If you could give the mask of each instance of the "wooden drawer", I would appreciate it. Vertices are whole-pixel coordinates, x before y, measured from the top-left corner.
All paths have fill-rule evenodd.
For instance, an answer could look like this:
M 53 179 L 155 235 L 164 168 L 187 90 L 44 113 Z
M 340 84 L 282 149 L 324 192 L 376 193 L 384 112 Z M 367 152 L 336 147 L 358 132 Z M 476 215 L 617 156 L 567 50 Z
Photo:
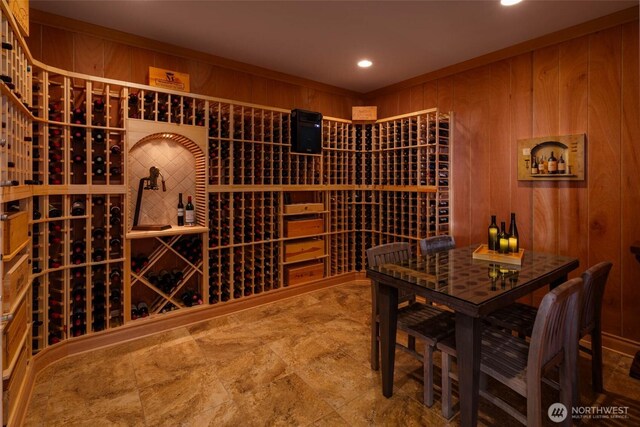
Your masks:
M 10 215 L 8 217 L 3 223 L 4 228 L 3 237 L 3 254 L 7 255 L 12 253 L 28 239 L 28 215 L 26 211 L 24 212 L 17 212 Z
M 27 297 L 23 298 L 14 314 L 13 321 L 9 322 L 4 331 L 3 367 L 3 370 L 7 369 L 19 352 L 27 327 Z
M 285 243 L 284 258 L 285 262 L 301 261 L 316 258 L 325 255 L 325 244 L 324 240 L 312 239 L 304 240 Z
M 6 387 L 3 387 L 3 425 L 7 425 L 10 418 L 15 417 L 14 412 L 21 397 L 25 399 L 23 387 L 26 379 L 26 373 L 29 350 L 26 345 L 21 353 Z
M 284 274 L 285 276 L 285 283 L 289 285 L 294 285 L 308 282 L 318 280 L 324 277 L 324 262 L 311 262 L 307 263 L 290 265 L 285 266 Z
M 284 205 L 284 214 L 300 214 L 318 212 L 322 212 L 324 209 L 324 205 L 321 203 L 297 203 L 293 204 Z
M 2 309 L 4 313 L 9 312 L 12 302 L 27 285 L 28 281 L 28 263 L 29 255 L 25 253 L 21 258 L 17 260 L 13 266 L 9 268 L 3 281 L 3 300 Z
M 315 218 L 313 219 L 297 219 L 285 220 L 284 229 L 285 237 L 294 237 L 311 236 L 321 234 L 324 232 L 324 220 L 321 218 Z

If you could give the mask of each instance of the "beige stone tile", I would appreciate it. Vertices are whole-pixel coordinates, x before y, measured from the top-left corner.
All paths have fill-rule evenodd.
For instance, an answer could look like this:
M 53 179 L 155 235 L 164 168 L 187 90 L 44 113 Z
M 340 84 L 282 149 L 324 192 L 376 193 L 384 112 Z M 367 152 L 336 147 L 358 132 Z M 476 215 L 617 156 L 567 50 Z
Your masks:
M 237 359 L 245 354 L 253 351 L 258 347 L 263 346 L 272 341 L 258 335 L 250 328 L 245 325 L 236 325 L 225 328 L 222 328 L 214 334 L 210 334 L 197 338 L 196 342 L 208 361 L 214 365 Z M 283 338 L 279 335 L 277 339 Z
M 307 294 L 291 298 L 242 311 L 229 315 L 229 318 L 238 323 L 255 322 L 259 322 L 268 317 L 288 317 L 294 312 L 302 312 L 308 307 L 312 305 L 318 304 L 319 300 L 311 294 Z
M 185 372 L 182 376 L 177 377 L 162 383 L 157 383 L 139 390 L 140 399 L 148 425 L 175 425 L 191 417 L 193 413 L 202 408 L 213 408 L 231 400 L 229 394 L 210 367 L 199 367 Z
M 365 390 L 374 387 L 376 383 L 375 373 L 370 369 L 343 352 L 337 351 L 314 361 L 303 368 L 296 371 L 305 382 L 315 390 L 334 408 L 338 408 L 354 398 Z
M 389 399 L 374 391 L 370 391 L 351 401 L 337 410 L 341 417 L 345 419 L 350 426 L 358 426 L 382 425 L 389 426 L 438 426 L 446 422 L 442 417 L 408 396 L 400 394 L 395 394 Z
M 216 374 L 224 386 L 234 398 L 245 393 L 252 392 L 257 388 L 276 380 L 281 377 L 285 376 L 291 372 L 284 361 L 274 352 L 268 346 L 262 345 L 251 349 L 231 359 L 220 361 L 216 364 L 210 365 L 214 367 Z
M 295 370 L 318 359 L 336 351 L 337 346 L 335 342 L 325 339 L 324 337 L 306 330 L 302 332 L 291 334 L 281 339 L 268 344 L 268 347 L 272 350 L 287 364 L 289 368 Z
M 130 356 L 126 355 L 116 359 L 99 359 L 90 363 L 77 363 L 74 370 L 62 370 L 53 375 L 48 402 L 49 413 L 52 407 L 64 409 L 65 405 L 59 406 L 56 400 L 63 400 L 63 403 L 90 401 L 115 398 L 119 395 L 137 390 L 134 372 Z
M 322 303 L 318 303 L 310 306 L 304 311 L 296 311 L 291 313 L 291 318 L 304 325 L 313 329 L 321 328 L 322 325 L 333 320 L 346 317 L 345 313 L 334 306 Z
M 185 329 L 190 333 L 193 338 L 197 338 L 209 334 L 214 333 L 220 329 L 223 328 L 239 324 L 233 317 L 227 315 L 214 318 L 209 320 L 203 321 L 186 326 Z
M 294 426 L 307 425 L 333 411 L 332 407 L 328 405 L 316 391 L 310 387 L 296 374 L 290 374 L 275 380 L 241 396 L 237 400 L 242 407 L 251 408 L 249 415 L 252 424 L 275 426 Z
M 49 404 L 46 422 L 46 426 L 86 426 L 90 427 L 101 426 L 145 426 L 145 421 L 137 390 L 119 394 L 90 399 L 78 400 L 67 400 L 66 395 L 61 395 L 56 398 L 57 402 L 53 405 Z
M 349 424 L 335 411 L 315 421 L 312 425 L 314 427 L 349 427 Z
M 255 424 L 248 414 L 246 410 L 231 399 L 217 406 L 203 411 L 194 411 L 188 414 L 184 414 L 184 418 L 178 421 L 173 421 L 159 420 L 157 426 L 163 426 L 172 427 L 178 425 L 182 427 L 235 427 L 239 426 L 254 427 L 259 427 L 265 425 L 262 423 Z
M 207 361 L 200 348 L 192 337 L 188 336 L 179 339 L 156 345 L 138 350 L 132 354 L 131 358 L 135 373 L 135 377 L 137 385 L 140 389 L 155 384 L 163 383 L 184 375 L 186 372 L 206 365 Z

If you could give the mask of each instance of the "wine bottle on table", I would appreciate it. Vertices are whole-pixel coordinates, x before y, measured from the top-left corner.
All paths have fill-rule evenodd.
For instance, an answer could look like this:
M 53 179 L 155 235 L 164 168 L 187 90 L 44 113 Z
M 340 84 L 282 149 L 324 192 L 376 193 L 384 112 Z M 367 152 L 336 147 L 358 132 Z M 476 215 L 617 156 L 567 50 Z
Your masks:
M 188 195 L 187 205 L 186 203 L 185 210 L 185 225 L 188 226 L 194 226 L 195 224 L 195 211 L 194 206 L 192 202 L 192 197 Z
M 178 226 L 184 226 L 184 206 L 182 200 L 182 193 L 179 193 L 179 199 L 177 207 L 177 222 Z
M 515 213 L 511 213 L 511 220 L 509 228 L 509 252 L 514 253 L 519 253 L 519 235 L 516 224 Z
M 509 252 L 509 236 L 506 231 L 506 226 L 504 221 L 502 221 L 501 224 L 501 230 L 498 236 L 498 252 L 502 254 L 505 254 Z
M 496 215 L 491 215 L 491 221 L 490 225 L 488 229 L 488 249 L 494 251 L 498 249 L 498 233 L 499 231 L 496 222 Z

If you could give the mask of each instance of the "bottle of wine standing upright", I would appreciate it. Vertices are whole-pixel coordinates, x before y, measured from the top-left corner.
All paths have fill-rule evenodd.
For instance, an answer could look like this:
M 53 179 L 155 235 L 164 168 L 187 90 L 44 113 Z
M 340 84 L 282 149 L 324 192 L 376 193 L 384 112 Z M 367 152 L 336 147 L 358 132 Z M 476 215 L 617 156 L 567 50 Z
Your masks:
M 491 215 L 491 222 L 488 229 L 488 249 L 494 251 L 498 249 L 498 228 L 496 222 L 496 215 Z
M 509 236 L 506 231 L 506 226 L 504 221 L 502 221 L 501 224 L 501 230 L 498 236 L 498 252 L 502 254 L 506 254 L 509 253 Z
M 195 224 L 195 211 L 194 206 L 192 203 L 192 197 L 188 195 L 187 205 L 186 203 L 185 210 L 185 225 L 188 226 L 194 226 Z
M 177 207 L 177 225 L 180 226 L 184 226 L 184 206 L 182 200 L 182 193 L 179 193 L 179 199 Z
M 515 213 L 511 213 L 511 220 L 509 228 L 509 252 L 514 253 L 519 253 L 519 235 L 516 223 Z

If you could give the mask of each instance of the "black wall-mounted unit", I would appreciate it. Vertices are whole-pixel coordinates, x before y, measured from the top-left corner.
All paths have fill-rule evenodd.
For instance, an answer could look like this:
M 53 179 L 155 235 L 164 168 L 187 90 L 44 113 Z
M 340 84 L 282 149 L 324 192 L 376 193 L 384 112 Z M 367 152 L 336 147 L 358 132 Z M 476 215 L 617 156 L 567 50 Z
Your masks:
M 291 111 L 291 151 L 296 153 L 309 154 L 320 154 L 322 147 L 321 142 L 322 120 L 322 113 L 307 111 L 299 109 L 295 109 Z

